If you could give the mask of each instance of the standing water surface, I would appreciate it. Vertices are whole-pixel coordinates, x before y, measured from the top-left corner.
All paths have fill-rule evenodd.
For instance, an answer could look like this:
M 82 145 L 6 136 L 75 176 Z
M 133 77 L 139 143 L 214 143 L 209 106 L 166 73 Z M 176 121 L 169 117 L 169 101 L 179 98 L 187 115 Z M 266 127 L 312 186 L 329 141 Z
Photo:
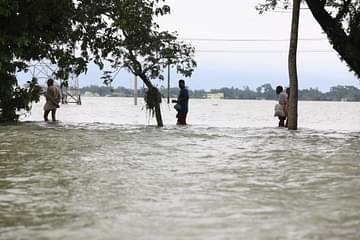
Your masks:
M 163 105 L 165 127 L 160 129 L 146 125 L 149 121 L 145 112 L 131 105 L 132 99 L 112 98 L 90 98 L 84 100 L 84 106 L 66 105 L 61 108 L 57 117 L 62 120 L 54 124 L 41 123 L 41 105 L 35 105 L 32 115 L 19 124 L 0 126 L 0 239 L 360 239 L 360 103 L 324 103 L 300 102 L 300 130 L 296 131 L 275 128 L 276 119 L 272 117 L 273 102 L 263 101 L 225 101 L 191 100 L 189 118 L 190 126 L 178 127 L 174 125 L 174 110 L 169 106 Z

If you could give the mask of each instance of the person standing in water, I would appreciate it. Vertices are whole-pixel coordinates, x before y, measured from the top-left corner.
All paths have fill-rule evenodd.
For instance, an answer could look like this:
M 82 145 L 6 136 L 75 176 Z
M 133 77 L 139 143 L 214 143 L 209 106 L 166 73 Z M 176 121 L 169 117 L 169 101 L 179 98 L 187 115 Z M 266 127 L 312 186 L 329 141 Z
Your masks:
M 55 86 L 54 85 L 54 80 L 52 79 L 48 79 L 47 84 L 48 87 L 46 93 L 45 92 L 46 102 L 44 106 L 44 121 L 48 121 L 48 114 L 51 112 L 52 121 L 56 121 L 56 109 L 60 107 L 59 104 L 61 97 L 60 90 Z
M 61 98 L 61 102 L 62 104 L 66 104 L 68 103 L 67 100 L 67 96 L 68 82 L 66 81 L 62 81 L 60 85 Z
M 177 103 L 178 108 L 176 109 L 178 112 L 176 116 L 177 118 L 177 125 L 186 125 L 186 119 L 188 111 L 188 107 L 189 95 L 187 88 L 185 86 L 185 81 L 183 80 L 179 80 L 178 84 L 179 84 L 180 91 L 177 100 L 172 101 L 175 103 Z
M 286 113 L 287 112 L 285 108 L 286 108 L 287 103 L 288 99 L 286 92 L 284 91 L 282 86 L 277 86 L 276 89 L 276 93 L 278 96 L 278 104 L 275 105 L 275 112 L 274 116 L 276 116 L 279 118 L 279 122 L 278 126 L 281 127 L 285 127 Z

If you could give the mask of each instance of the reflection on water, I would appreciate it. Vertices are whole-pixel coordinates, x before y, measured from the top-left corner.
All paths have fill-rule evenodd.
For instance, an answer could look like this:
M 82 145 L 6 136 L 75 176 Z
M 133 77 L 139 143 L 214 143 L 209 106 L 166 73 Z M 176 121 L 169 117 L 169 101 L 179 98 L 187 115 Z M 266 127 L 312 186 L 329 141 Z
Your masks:
M 270 127 L 225 127 L 193 124 L 187 127 L 168 126 L 162 129 L 142 125 L 63 121 L 55 124 L 46 124 L 39 122 L 30 122 L 4 126 L 0 126 L 0 239 L 360 239 L 360 227 L 360 131 L 302 129 L 296 132 Z

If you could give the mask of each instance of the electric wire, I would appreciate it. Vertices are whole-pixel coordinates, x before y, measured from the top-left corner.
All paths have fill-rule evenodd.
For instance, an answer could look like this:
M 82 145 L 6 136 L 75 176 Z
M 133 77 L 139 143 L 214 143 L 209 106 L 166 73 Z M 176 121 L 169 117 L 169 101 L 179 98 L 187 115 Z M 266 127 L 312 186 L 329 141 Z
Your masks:
M 185 37 L 183 38 L 179 38 L 179 40 L 190 41 L 198 41 L 217 42 L 288 42 L 289 40 L 288 38 L 272 39 L 260 39 L 242 38 L 236 39 L 238 38 L 189 38 Z M 297 40 L 302 41 L 323 41 L 328 39 L 326 38 L 300 38 Z
M 287 38 L 262 38 L 264 39 L 258 38 L 211 38 L 189 37 L 183 37 L 178 40 L 201 42 L 256 42 L 287 42 L 290 40 Z M 259 53 L 259 54 L 263 53 L 267 54 L 280 53 L 288 53 L 288 50 L 236 50 L 214 49 L 196 49 L 195 52 L 200 53 L 239 53 L 245 53 L 243 54 L 250 53 Z M 323 49 L 312 49 L 308 50 L 298 50 L 297 53 L 333 53 L 334 51 Z M 327 38 L 299 38 L 298 41 L 322 41 L 327 40 Z
M 257 53 L 261 54 L 263 53 L 267 54 L 280 53 L 288 53 L 288 51 L 284 50 L 215 50 L 203 49 L 199 49 L 201 50 L 197 50 L 194 52 L 201 53 L 234 53 L 234 54 L 238 53 L 242 54 L 241 53 L 247 54 L 245 53 Z M 313 49 L 311 50 L 299 50 L 296 52 L 301 53 L 333 53 L 334 51 L 322 49 Z

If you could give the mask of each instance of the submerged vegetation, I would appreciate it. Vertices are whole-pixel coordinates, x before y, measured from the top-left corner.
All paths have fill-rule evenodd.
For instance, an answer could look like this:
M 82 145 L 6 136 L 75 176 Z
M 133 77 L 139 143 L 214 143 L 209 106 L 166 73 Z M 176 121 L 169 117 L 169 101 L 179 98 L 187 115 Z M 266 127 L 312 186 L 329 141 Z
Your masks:
M 256 6 L 257 10 L 261 13 L 270 9 L 274 9 L 280 5 L 285 9 L 292 7 L 291 32 L 290 39 L 290 44 L 288 58 L 288 66 L 290 90 L 288 112 L 288 128 L 292 130 L 297 130 L 298 108 L 298 87 L 297 58 L 298 33 L 300 15 L 301 3 L 305 1 L 314 18 L 319 24 L 327 36 L 335 51 L 340 55 L 340 59 L 345 61 L 351 72 L 352 70 L 359 79 L 360 75 L 360 0 L 294 0 L 291 2 L 288 0 L 265 0 L 265 2 Z

